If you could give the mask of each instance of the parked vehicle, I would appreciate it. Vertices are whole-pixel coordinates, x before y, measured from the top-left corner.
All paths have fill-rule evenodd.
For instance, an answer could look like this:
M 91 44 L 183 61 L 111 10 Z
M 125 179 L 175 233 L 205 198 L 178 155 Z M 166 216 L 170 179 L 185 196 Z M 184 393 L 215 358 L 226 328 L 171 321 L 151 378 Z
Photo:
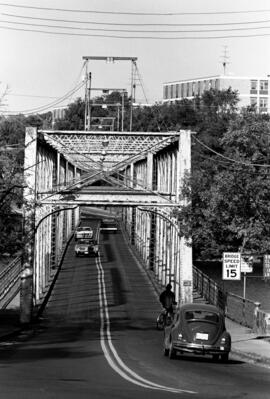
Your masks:
M 211 355 L 215 361 L 221 358 L 221 360 L 227 363 L 231 349 L 231 335 L 226 331 L 224 315 L 215 306 L 206 304 L 193 304 L 186 304 L 177 309 L 173 322 L 170 326 L 165 327 L 164 332 L 164 355 L 172 359 L 179 353 L 192 353 L 198 355 Z
M 118 229 L 118 225 L 115 219 L 111 218 L 103 218 L 100 224 L 100 231 L 103 232 L 113 233 L 117 233 Z
M 97 241 L 92 239 L 79 239 L 74 248 L 75 254 L 75 256 L 81 256 L 79 255 L 87 256 L 85 255 L 90 256 L 92 253 L 94 256 L 98 256 L 99 248 Z
M 82 227 L 77 227 L 76 231 L 75 232 L 75 240 L 82 239 L 92 239 L 94 234 L 93 229 L 89 226 L 86 226 Z

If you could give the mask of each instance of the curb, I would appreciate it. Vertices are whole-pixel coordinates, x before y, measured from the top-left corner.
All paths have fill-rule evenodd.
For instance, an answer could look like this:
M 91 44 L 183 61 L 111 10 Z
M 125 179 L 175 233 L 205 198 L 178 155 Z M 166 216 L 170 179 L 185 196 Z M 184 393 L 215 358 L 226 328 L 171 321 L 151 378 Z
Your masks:
M 253 364 L 260 365 L 260 366 L 270 368 L 270 358 L 266 357 L 262 357 L 250 352 L 244 352 L 236 349 L 232 349 L 231 352 L 232 356 L 235 356 L 241 359 Z

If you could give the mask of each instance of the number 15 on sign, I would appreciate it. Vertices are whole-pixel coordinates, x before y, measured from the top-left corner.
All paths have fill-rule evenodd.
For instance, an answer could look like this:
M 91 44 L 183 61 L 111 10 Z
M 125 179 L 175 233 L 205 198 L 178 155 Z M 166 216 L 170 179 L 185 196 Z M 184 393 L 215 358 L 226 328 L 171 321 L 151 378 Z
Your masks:
M 230 253 L 226 252 L 228 253 L 223 253 L 223 262 L 222 279 L 225 280 L 241 280 L 241 254 L 236 252 L 234 253 Z

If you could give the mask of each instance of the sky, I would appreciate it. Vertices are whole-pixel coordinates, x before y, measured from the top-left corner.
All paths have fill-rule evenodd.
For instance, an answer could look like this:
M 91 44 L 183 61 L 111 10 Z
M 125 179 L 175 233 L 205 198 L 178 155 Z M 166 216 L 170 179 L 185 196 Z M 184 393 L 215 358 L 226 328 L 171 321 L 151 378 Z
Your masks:
M 6 92 L 0 106 L 0 113 L 27 113 L 44 112 L 54 108 L 65 106 L 84 94 L 85 67 L 83 56 L 126 57 L 137 57 L 137 65 L 140 78 L 136 82 L 135 102 L 153 103 L 162 99 L 162 86 L 165 82 L 220 75 L 224 73 L 222 63 L 226 54 L 226 73 L 231 75 L 256 77 L 270 75 L 270 4 L 269 0 L 180 0 L 8 0 L 4 2 L 0 1 L 0 46 L 1 50 L 0 73 L 0 95 Z M 95 88 L 118 88 L 130 90 L 131 82 L 131 61 L 117 61 L 111 64 L 105 61 L 89 60 L 88 71 L 92 73 L 92 87 L 91 98 L 102 94 Z

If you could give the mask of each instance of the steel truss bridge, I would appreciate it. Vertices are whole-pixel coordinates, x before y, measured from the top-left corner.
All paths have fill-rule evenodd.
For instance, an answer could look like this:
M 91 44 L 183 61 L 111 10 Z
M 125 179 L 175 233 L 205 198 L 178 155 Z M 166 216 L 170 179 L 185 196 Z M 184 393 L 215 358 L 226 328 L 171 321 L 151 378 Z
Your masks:
M 154 274 L 157 280 L 164 285 L 171 280 L 179 302 L 192 301 L 192 246 L 181 236 L 175 210 L 186 202 L 181 196 L 182 181 L 186 173 L 190 171 L 190 162 L 191 132 L 183 130 L 179 132 L 115 132 L 38 130 L 29 126 L 26 130 L 25 145 L 25 180 L 26 186 L 24 193 L 26 204 L 24 208 L 26 244 L 22 259 L 21 314 L 22 321 L 28 321 L 31 316 L 32 309 L 41 305 L 55 276 L 65 249 L 79 222 L 82 208 L 91 211 L 91 206 L 101 210 L 108 209 L 120 218 L 124 231 L 141 256 L 145 267 Z

